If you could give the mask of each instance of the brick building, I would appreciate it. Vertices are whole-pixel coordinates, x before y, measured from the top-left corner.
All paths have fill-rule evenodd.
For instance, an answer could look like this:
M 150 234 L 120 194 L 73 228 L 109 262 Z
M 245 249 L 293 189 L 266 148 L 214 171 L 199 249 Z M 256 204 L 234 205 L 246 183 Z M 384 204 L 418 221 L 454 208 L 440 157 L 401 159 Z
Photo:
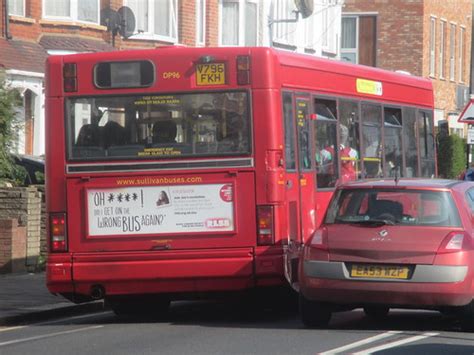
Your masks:
M 44 155 L 44 98 L 43 94 L 44 62 L 48 55 L 127 49 L 152 48 L 163 45 L 178 44 L 190 46 L 276 46 L 295 51 L 339 59 L 340 20 L 342 0 L 313 0 L 313 12 L 304 19 L 296 14 L 295 0 L 80 0 L 0 0 L 0 69 L 4 70 L 11 86 L 19 89 L 24 99 L 24 106 L 19 114 L 23 129 L 18 134 L 17 152 L 36 155 Z M 111 10 L 116 11 L 125 6 L 133 12 L 135 21 L 128 21 L 127 38 L 123 38 L 119 33 L 114 37 L 106 25 L 114 22 L 115 16 Z M 295 22 L 277 22 L 289 19 Z M 308 1 L 298 1 L 304 4 Z
M 469 97 L 472 19 L 472 0 L 346 0 L 342 18 L 341 57 L 345 60 L 362 64 L 376 66 L 390 70 L 399 70 L 432 79 L 435 95 L 435 125 L 441 120 L 448 120 L 451 132 L 463 135 L 463 125 L 457 122 L 458 115 L 466 103 Z

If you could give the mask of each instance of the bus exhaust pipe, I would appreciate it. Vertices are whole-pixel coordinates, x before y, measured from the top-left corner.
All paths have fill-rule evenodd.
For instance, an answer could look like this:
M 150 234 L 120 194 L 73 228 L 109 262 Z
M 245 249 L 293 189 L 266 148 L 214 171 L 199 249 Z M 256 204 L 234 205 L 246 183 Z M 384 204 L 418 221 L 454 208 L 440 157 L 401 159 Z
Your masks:
M 91 287 L 91 290 L 90 295 L 92 299 L 97 300 L 103 299 L 105 294 L 105 290 L 103 286 L 99 285 L 95 285 Z

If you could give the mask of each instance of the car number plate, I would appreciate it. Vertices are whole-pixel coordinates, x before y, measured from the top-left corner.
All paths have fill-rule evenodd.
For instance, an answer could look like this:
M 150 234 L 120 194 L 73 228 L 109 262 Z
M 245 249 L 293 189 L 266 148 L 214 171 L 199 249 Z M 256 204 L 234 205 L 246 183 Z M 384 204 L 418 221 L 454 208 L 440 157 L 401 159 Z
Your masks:
M 376 265 L 368 265 L 354 264 L 351 268 L 351 277 L 358 278 L 368 278 L 391 279 L 408 279 L 409 268 L 405 266 L 398 266 Z
M 210 64 L 197 64 L 196 71 L 196 81 L 197 85 L 203 86 L 204 85 L 208 86 L 217 85 L 222 85 L 226 83 L 225 76 L 225 63 L 212 63 Z

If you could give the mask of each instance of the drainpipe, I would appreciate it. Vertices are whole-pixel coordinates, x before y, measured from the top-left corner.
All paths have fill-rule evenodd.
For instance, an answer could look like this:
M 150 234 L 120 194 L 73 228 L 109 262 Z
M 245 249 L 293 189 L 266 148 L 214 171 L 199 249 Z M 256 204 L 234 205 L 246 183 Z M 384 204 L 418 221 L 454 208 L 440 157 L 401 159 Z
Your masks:
M 3 1 L 4 7 L 3 11 L 4 11 L 5 29 L 5 38 L 8 40 L 12 39 L 12 37 L 10 33 L 9 24 L 9 13 L 8 4 L 8 0 L 4 0 L 6 1 Z

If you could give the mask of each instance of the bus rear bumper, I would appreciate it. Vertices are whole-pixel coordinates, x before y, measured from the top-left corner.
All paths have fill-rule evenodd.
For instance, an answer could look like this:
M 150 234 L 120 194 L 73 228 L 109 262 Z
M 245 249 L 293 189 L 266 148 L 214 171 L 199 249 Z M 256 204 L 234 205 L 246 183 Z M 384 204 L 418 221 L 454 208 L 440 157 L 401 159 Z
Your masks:
M 236 248 L 231 249 L 180 251 L 100 253 L 98 256 L 91 253 L 77 253 L 72 256 L 72 263 L 54 263 L 54 260 L 48 261 L 48 289 L 54 293 L 73 293 L 83 295 L 91 295 L 93 289 L 99 287 L 103 289 L 106 296 L 132 295 L 156 293 L 182 294 L 189 293 L 206 293 L 232 291 L 249 289 L 258 286 L 267 286 L 282 285 L 284 281 L 282 267 L 282 253 L 281 248 L 270 250 L 262 250 L 251 248 Z

